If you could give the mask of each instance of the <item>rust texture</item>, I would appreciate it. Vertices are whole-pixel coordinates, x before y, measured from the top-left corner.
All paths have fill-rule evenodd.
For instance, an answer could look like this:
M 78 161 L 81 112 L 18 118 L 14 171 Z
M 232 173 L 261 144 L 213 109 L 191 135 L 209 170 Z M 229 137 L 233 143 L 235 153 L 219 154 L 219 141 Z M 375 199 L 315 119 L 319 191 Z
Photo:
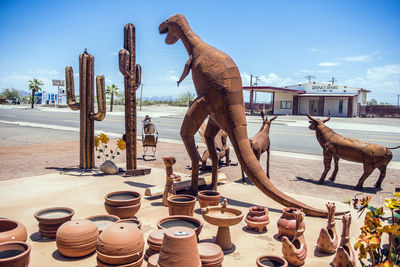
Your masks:
M 386 174 L 386 169 L 388 164 L 392 158 L 392 153 L 390 149 L 381 145 L 364 142 L 359 140 L 342 136 L 338 134 L 324 124 L 325 122 L 329 121 L 331 117 L 330 112 L 328 118 L 324 120 L 314 119 L 309 113 L 307 114 L 310 123 L 309 130 L 315 130 L 317 139 L 323 150 L 324 164 L 324 170 L 318 182 L 319 184 L 323 184 L 331 166 L 332 157 L 334 160 L 334 170 L 329 180 L 334 181 L 339 169 L 338 163 L 340 158 L 350 161 L 363 163 L 364 172 L 354 189 L 361 190 L 364 182 L 373 171 L 377 168 L 380 170 L 380 175 L 375 185 L 376 188 L 380 188 Z M 399 147 L 393 148 L 392 149 L 400 148 Z
M 182 181 L 180 176 L 173 173 L 173 166 L 176 162 L 176 161 L 175 157 L 171 156 L 168 157 L 162 157 L 166 170 L 166 183 L 164 189 L 162 202 L 164 206 L 169 206 L 167 198 L 172 195 L 176 195 L 176 191 L 174 187 L 174 182 Z
M 65 67 L 67 102 L 67 105 L 73 110 L 80 110 L 80 162 L 79 167 L 82 169 L 91 169 L 95 166 L 94 143 L 94 120 L 101 121 L 105 118 L 106 114 L 105 84 L 105 80 L 103 75 L 96 77 L 96 86 L 97 98 L 98 112 L 94 114 L 94 57 L 85 50 L 84 53 L 79 56 L 79 104 L 76 100 L 75 95 L 73 68 L 71 67 Z
M 192 163 L 192 194 L 197 194 L 199 168 L 200 158 L 196 146 L 194 136 L 207 116 L 210 117 L 206 126 L 205 135 L 207 146 L 212 162 L 212 184 L 214 191 L 217 187 L 218 159 L 214 142 L 214 138 L 220 129 L 226 132 L 233 146 L 239 162 L 247 175 L 256 186 L 265 194 L 283 205 L 301 208 L 309 215 L 327 217 L 327 211 L 311 207 L 283 193 L 272 184 L 252 151 L 248 137 L 243 97 L 242 82 L 239 70 L 234 62 L 228 55 L 204 42 L 190 27 L 186 19 L 183 15 L 178 14 L 171 17 L 159 25 L 159 34 L 167 34 L 165 41 L 168 45 L 175 44 L 178 40 L 182 41 L 188 53 L 189 58 L 185 65 L 184 70 L 179 81 L 183 80 L 191 70 L 197 96 L 187 111 L 182 124 L 180 134 Z
M 124 77 L 125 93 L 125 131 L 126 153 L 126 170 L 128 171 L 137 169 L 137 131 L 136 96 L 136 91 L 141 82 L 141 68 L 139 64 L 136 64 L 136 54 L 135 31 L 135 26 L 129 23 L 124 26 L 124 48 L 119 51 L 119 67 L 120 71 Z

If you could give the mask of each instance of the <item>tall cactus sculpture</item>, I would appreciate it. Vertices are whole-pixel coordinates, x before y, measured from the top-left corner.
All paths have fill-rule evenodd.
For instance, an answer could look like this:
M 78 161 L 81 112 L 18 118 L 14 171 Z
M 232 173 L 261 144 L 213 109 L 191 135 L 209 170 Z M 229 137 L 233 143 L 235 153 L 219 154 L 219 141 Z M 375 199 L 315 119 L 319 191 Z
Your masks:
M 66 81 L 67 103 L 72 110 L 80 110 L 80 162 L 79 167 L 82 169 L 91 169 L 95 167 L 94 144 L 94 120 L 101 121 L 105 118 L 106 112 L 105 85 L 104 75 L 96 77 L 97 102 L 98 106 L 98 112 L 94 114 L 94 57 L 88 53 L 86 49 L 79 57 L 79 103 L 76 102 L 74 90 L 74 79 L 72 67 L 66 67 L 65 70 Z

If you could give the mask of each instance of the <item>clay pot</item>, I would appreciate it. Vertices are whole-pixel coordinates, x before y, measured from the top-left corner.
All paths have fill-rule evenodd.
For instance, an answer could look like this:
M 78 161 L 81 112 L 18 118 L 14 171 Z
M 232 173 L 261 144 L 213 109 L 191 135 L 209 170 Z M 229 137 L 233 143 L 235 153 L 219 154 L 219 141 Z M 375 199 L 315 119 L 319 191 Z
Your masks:
M 201 208 L 204 208 L 208 206 L 218 206 L 220 201 L 220 197 L 221 197 L 219 192 L 212 190 L 204 190 L 199 192 L 198 193 L 198 197 L 199 203 Z
M 24 242 L 18 241 L 12 241 L 0 243 L 0 266 L 5 267 L 25 267 L 29 265 L 30 259 L 30 254 L 31 248 L 29 244 Z
M 195 218 L 190 216 L 180 215 L 176 215 L 174 216 L 169 216 L 162 219 L 157 222 L 157 225 L 158 229 L 168 229 L 174 227 L 187 227 L 193 229 L 196 233 L 197 237 L 198 237 L 202 229 L 203 225 L 201 221 Z
M 112 215 L 96 215 L 88 217 L 86 219 L 93 222 L 97 225 L 100 234 L 105 228 L 106 228 L 111 225 L 121 220 L 120 219 L 118 216 Z
M 290 239 L 294 237 L 296 233 L 296 219 L 294 214 L 294 210 L 295 211 L 300 209 L 289 207 L 287 208 L 283 208 L 282 212 L 283 212 L 281 217 L 278 220 L 277 224 L 279 232 L 278 233 L 278 238 L 283 237 L 281 236 L 286 236 Z M 302 229 L 305 229 L 304 220 L 302 223 Z
M 135 226 L 129 223 L 117 223 L 105 229 L 100 235 L 97 244 L 97 256 L 99 261 L 105 264 L 114 265 L 132 264 L 137 262 L 143 260 L 144 240 L 143 233 Z
M 203 242 L 198 244 L 199 255 L 201 260 L 202 266 L 203 267 L 221 267 L 224 259 L 224 255 L 222 249 L 217 245 L 213 243 L 205 242 Z
M 128 219 L 123 219 L 116 222 L 117 223 L 128 223 L 136 226 L 140 229 L 141 229 L 142 223 L 140 220 L 134 218 L 130 218 Z
M 268 215 L 269 211 L 268 208 L 263 207 L 259 206 L 253 206 L 249 208 L 248 216 L 249 215 L 253 217 L 259 217 L 263 216 Z
M 193 216 L 194 214 L 194 208 L 196 200 L 197 199 L 193 196 L 189 195 L 172 195 L 167 198 L 169 209 L 169 214 L 170 216 L 175 215 L 182 215 Z
M 106 211 L 110 214 L 113 215 L 117 216 L 122 219 L 130 218 L 134 217 L 139 210 L 141 206 L 141 203 L 136 204 L 131 206 L 113 206 L 106 203 L 104 203 Z
M 0 243 L 4 242 L 13 241 L 20 241 L 25 242 L 27 239 L 27 231 L 25 226 L 21 223 L 17 221 L 9 219 L 0 219 Z
M 134 262 L 129 263 L 120 265 L 121 264 L 116 265 L 112 264 L 108 264 L 103 262 L 98 258 L 100 257 L 96 257 L 97 261 L 97 266 L 100 267 L 141 267 L 143 262 L 144 256 L 144 252 L 141 257 L 142 258 L 140 258 Z
M 106 195 L 105 198 L 105 202 L 110 205 L 113 206 L 132 206 L 137 204 L 140 203 L 141 199 L 141 195 L 139 192 L 131 191 L 115 191 L 117 192 L 112 192 Z
M 159 253 L 157 253 L 148 258 L 148 262 L 147 267 L 157 267 L 157 263 L 159 258 Z
M 288 267 L 288 263 L 287 262 L 284 258 L 276 256 L 270 255 L 264 255 L 259 257 L 258 257 L 256 261 L 257 267 L 265 267 L 269 266 L 284 267 Z
M 64 223 L 71 220 L 71 219 L 74 214 L 74 210 L 70 208 L 64 207 L 56 207 L 52 208 L 48 208 L 37 211 L 33 216 L 38 220 L 39 232 L 41 236 L 49 238 L 56 238 L 56 233 L 59 227 Z
M 245 219 L 245 221 L 247 225 L 246 229 L 257 229 L 259 233 L 261 233 L 266 229 L 266 225 L 268 225 L 270 221 L 269 218 L 269 212 L 268 208 L 258 206 L 254 206 L 249 208 L 249 211 Z
M 149 246 L 149 247 L 146 251 L 146 256 L 148 259 L 153 255 L 159 253 L 163 240 L 166 229 L 160 229 L 151 232 L 148 237 L 147 242 Z
M 84 220 L 72 220 L 65 223 L 57 230 L 56 239 L 56 243 L 58 251 L 63 255 L 69 257 L 80 257 L 85 256 L 91 253 L 96 250 L 97 239 L 99 235 L 98 226 L 93 222 L 88 220 L 82 219 Z
M 166 230 L 160 252 L 159 258 L 157 263 L 159 267 L 201 267 L 201 262 L 197 246 L 197 241 L 195 233 L 192 229 L 184 227 L 174 227 Z

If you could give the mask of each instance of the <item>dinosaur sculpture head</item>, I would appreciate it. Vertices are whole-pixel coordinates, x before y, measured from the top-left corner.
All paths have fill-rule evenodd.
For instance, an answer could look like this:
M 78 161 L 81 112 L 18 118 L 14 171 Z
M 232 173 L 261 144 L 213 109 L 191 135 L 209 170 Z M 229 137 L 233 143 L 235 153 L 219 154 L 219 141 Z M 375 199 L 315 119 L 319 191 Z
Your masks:
M 261 116 L 263 121 L 262 129 L 266 126 L 270 127 L 271 124 L 273 120 L 274 120 L 279 116 L 275 116 L 271 118 L 269 118 L 267 114 L 266 118 L 262 110 L 261 112 Z
M 310 126 L 309 127 L 310 130 L 316 130 L 318 125 L 323 124 L 326 122 L 330 120 L 331 116 L 330 110 L 329 113 L 329 117 L 327 119 L 323 120 L 316 119 L 311 116 L 308 110 L 307 115 L 307 116 L 309 119 Z
M 166 34 L 167 32 L 167 36 L 165 40 L 166 44 L 171 45 L 176 43 L 181 37 L 181 32 L 184 25 L 188 25 L 188 23 L 186 19 L 183 15 L 179 14 L 172 16 L 159 25 L 159 33 L 162 34 Z

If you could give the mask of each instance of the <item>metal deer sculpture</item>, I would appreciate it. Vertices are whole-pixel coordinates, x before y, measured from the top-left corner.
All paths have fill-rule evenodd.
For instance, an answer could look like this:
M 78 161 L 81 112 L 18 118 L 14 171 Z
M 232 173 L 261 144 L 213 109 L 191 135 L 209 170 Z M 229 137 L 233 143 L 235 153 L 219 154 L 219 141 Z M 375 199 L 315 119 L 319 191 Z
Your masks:
M 205 136 L 212 163 L 212 183 L 213 189 L 217 188 L 218 159 L 214 142 L 214 138 L 220 129 L 224 130 L 228 135 L 240 163 L 245 172 L 251 180 L 263 193 L 282 204 L 288 206 L 301 208 L 309 215 L 327 217 L 327 212 L 307 205 L 283 193 L 271 183 L 251 149 L 247 133 L 246 120 L 244 107 L 242 82 L 239 70 L 234 62 L 228 55 L 204 42 L 190 27 L 184 15 L 179 14 L 171 17 L 159 25 L 159 34 L 167 34 L 165 41 L 168 45 L 175 44 L 178 40 L 182 41 L 188 53 L 189 57 L 179 81 L 180 83 L 192 70 L 192 77 L 195 87 L 198 96 L 188 109 L 182 124 L 180 134 L 192 163 L 192 193 L 197 194 L 199 167 L 199 154 L 197 150 L 194 137 L 199 128 L 208 115 L 210 116 L 205 132 Z
M 364 182 L 373 171 L 377 168 L 380 170 L 380 175 L 375 185 L 376 188 L 380 188 L 386 174 L 386 169 L 388 164 L 392 158 L 392 154 L 391 149 L 400 148 L 400 146 L 393 148 L 388 148 L 381 145 L 364 142 L 359 140 L 342 136 L 338 134 L 324 124 L 325 122 L 329 121 L 331 117 L 330 112 L 328 118 L 324 120 L 314 119 L 309 113 L 307 114 L 310 124 L 309 129 L 315 130 L 317 139 L 323 150 L 324 164 L 325 169 L 318 182 L 319 184 L 323 184 L 328 173 L 331 167 L 331 161 L 333 156 L 335 168 L 329 180 L 334 181 L 338 172 L 338 163 L 340 158 L 351 161 L 363 163 L 364 168 L 364 172 L 354 189 L 361 190 Z
M 88 53 L 86 49 L 79 57 L 79 103 L 76 102 L 74 90 L 74 76 L 72 67 L 66 67 L 65 70 L 66 81 L 67 103 L 72 110 L 80 110 L 80 162 L 79 167 L 82 169 L 91 169 L 95 167 L 94 144 L 94 120 L 101 121 L 105 118 L 106 112 L 105 87 L 104 76 L 96 76 L 96 82 L 97 96 L 98 112 L 94 114 L 94 57 Z

